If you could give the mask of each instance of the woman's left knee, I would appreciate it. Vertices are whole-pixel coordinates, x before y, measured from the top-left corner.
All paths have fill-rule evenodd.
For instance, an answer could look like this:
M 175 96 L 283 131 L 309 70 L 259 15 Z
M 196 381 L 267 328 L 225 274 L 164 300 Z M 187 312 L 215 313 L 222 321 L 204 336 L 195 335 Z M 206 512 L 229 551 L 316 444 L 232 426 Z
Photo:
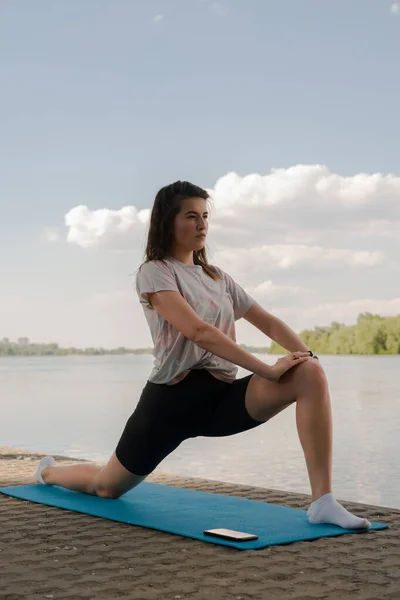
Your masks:
M 313 383 L 327 386 L 328 382 L 324 371 L 322 367 L 317 359 L 310 358 L 310 359 L 300 364 L 292 370 L 296 371 L 296 375 L 299 382 L 308 384 Z

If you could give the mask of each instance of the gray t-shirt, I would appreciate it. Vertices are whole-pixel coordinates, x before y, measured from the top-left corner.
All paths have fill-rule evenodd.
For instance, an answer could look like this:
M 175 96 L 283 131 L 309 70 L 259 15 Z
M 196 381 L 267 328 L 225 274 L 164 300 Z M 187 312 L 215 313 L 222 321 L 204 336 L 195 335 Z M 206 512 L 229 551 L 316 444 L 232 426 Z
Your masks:
M 174 385 L 180 381 L 193 369 L 207 369 L 212 375 L 221 380 L 230 383 L 235 380 L 238 368 L 235 364 L 221 358 L 198 346 L 165 320 L 148 302 L 147 293 L 165 290 L 176 291 L 180 293 L 203 321 L 210 323 L 236 342 L 235 321 L 242 317 L 255 301 L 232 277 L 216 266 L 221 280 L 215 281 L 205 273 L 200 265 L 187 265 L 171 256 L 161 261 L 149 261 L 140 267 L 136 277 L 136 290 L 151 332 L 153 343 L 154 366 L 148 379 L 151 383 Z

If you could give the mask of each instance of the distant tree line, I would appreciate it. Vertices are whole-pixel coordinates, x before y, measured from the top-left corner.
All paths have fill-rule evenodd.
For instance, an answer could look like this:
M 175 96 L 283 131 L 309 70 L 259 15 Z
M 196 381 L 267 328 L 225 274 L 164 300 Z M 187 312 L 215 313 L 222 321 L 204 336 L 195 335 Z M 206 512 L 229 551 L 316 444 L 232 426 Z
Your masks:
M 141 354 L 152 354 L 152 348 L 141 348 L 131 349 L 123 347 L 119 347 L 114 349 L 108 349 L 101 347 L 90 347 L 84 348 L 68 347 L 62 348 L 56 343 L 34 343 L 30 342 L 29 338 L 21 337 L 15 342 L 11 341 L 7 338 L 0 339 L 0 356 L 55 356 L 78 355 L 89 355 L 93 356 L 100 355 L 104 355 Z
M 334 322 L 328 327 L 315 326 L 313 330 L 303 330 L 299 335 L 306 345 L 317 354 L 400 354 L 400 315 L 393 317 L 383 317 L 369 313 L 359 314 L 355 325 L 347 326 L 342 323 Z M 108 349 L 101 347 L 89 347 L 84 349 L 73 347 L 62 348 L 56 343 L 32 343 L 27 337 L 19 337 L 15 343 L 5 336 L 0 342 L 0 356 L 39 356 L 94 355 L 120 355 L 127 354 L 131 355 L 152 354 L 154 348 L 133 348 L 120 347 L 113 349 Z M 270 345 L 261 347 L 242 344 L 239 345 L 250 353 L 284 354 L 288 351 L 273 341 Z
M 391 354 L 400 354 L 400 315 L 392 317 L 384 317 L 367 313 L 362 313 L 358 317 L 355 325 L 347 326 L 343 323 L 333 322 L 330 327 L 316 327 L 312 330 L 303 330 L 299 335 L 306 345 L 317 354 L 355 354 L 360 355 Z M 287 352 L 279 344 L 272 342 L 269 352 L 275 354 L 283 354 Z

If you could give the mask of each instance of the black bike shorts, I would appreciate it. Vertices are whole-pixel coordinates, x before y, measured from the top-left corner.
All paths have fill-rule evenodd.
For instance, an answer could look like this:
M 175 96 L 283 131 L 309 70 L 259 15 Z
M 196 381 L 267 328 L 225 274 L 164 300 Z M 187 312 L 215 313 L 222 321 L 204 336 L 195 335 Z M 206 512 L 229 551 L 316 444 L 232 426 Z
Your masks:
M 116 449 L 116 455 L 121 464 L 131 473 L 141 476 L 145 476 L 152 472 L 160 462 L 186 439 L 201 436 L 211 437 L 233 435 L 253 428 L 263 423 L 252 418 L 248 413 L 245 406 L 245 396 L 247 387 L 252 375 L 237 379 L 230 384 L 217 379 L 205 369 L 192 369 L 184 379 L 175 385 L 157 384 L 147 381 L 135 410 L 128 420 Z

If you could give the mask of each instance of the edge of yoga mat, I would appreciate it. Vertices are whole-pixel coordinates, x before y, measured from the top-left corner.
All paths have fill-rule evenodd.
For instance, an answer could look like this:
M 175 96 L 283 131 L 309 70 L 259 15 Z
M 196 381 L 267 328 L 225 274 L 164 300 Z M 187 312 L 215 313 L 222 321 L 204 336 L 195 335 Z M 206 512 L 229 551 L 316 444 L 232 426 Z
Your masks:
M 301 541 L 309 541 L 325 537 L 334 537 L 347 534 L 361 534 L 376 530 L 388 529 L 389 525 L 372 522 L 369 530 L 347 530 L 334 525 L 317 524 L 313 525 L 308 522 L 306 511 L 255 500 L 188 489 L 147 482 L 141 484 L 118 499 L 106 499 L 77 492 L 58 486 L 48 486 L 40 484 L 0 487 L 0 493 L 20 499 L 142 527 L 157 530 L 214 544 L 232 547 L 241 550 L 251 550 Z M 226 528 L 254 533 L 259 536 L 258 540 L 243 542 L 237 542 L 205 536 L 202 531 L 214 528 Z

